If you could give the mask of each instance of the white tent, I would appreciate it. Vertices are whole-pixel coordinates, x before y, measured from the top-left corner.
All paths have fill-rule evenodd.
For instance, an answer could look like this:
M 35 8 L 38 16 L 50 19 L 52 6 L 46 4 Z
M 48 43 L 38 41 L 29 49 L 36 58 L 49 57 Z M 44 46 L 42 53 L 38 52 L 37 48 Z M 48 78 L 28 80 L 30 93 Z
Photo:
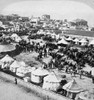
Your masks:
M 8 55 L 7 55 L 0 60 L 0 61 L 4 63 L 4 62 L 7 63 L 11 63 L 15 60 L 13 58 Z
M 73 80 L 69 82 L 63 86 L 63 89 L 67 91 L 67 92 L 78 93 L 84 90 L 77 84 L 77 83 L 74 79 Z
M 81 93 L 77 95 L 76 100 L 94 100 L 94 87 L 93 89 L 82 92 Z
M 73 80 L 63 86 L 63 89 L 67 91 L 67 95 L 69 98 L 73 98 L 75 95 L 75 98 L 77 94 L 83 91 L 83 90 L 77 83 L 74 79 Z
M 79 40 L 79 39 L 76 38 L 72 41 L 76 43 L 74 44 L 78 44 Z
M 21 36 L 19 36 L 15 33 L 11 35 L 11 37 L 14 41 L 18 42 L 22 40 L 20 37 Z
M 81 44 L 82 45 L 86 45 L 88 43 L 86 39 L 84 38 L 79 41 Z
M 62 40 L 58 41 L 58 44 L 63 44 L 68 45 L 69 44 L 63 37 Z
M 44 78 L 43 87 L 43 89 L 55 91 L 59 88 L 60 84 L 61 78 L 53 72 L 51 73 L 47 76 Z
M 50 73 L 46 70 L 41 68 L 39 68 L 35 70 L 31 73 L 31 81 L 37 83 L 41 83 L 42 81 L 44 76 L 48 75 Z
M 10 70 L 13 72 L 16 72 L 17 68 L 21 67 L 21 66 L 18 61 L 15 60 L 10 66 Z
M 25 77 L 26 74 L 30 72 L 26 67 L 20 66 L 22 67 L 17 68 L 16 76 L 17 75 L 21 77 Z
M 14 59 L 8 55 L 7 55 L 1 59 L 0 62 L 2 62 L 2 64 L 1 68 L 9 68 L 11 63 L 15 60 Z

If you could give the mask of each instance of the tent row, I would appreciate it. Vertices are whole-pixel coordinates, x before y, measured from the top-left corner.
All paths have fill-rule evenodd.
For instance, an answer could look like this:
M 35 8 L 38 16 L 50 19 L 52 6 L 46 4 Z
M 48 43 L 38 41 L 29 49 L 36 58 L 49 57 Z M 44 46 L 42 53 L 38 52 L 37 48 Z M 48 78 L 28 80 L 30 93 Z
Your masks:
M 40 83 L 44 84 L 42 86 L 42 88 L 47 90 L 56 91 L 60 88 L 65 91 L 66 91 L 66 96 L 67 96 L 72 99 L 75 98 L 78 100 L 94 100 L 94 92 L 93 90 L 93 95 L 91 95 L 91 92 L 87 91 L 86 91 L 77 83 L 75 79 L 72 80 L 66 83 L 65 85 L 61 86 L 61 84 L 60 84 L 62 80 L 67 80 L 66 76 L 65 78 L 63 78 L 57 74 L 53 71 L 49 71 L 46 69 L 42 69 L 44 68 L 40 67 L 36 69 L 35 67 L 31 67 L 26 64 L 24 63 L 26 62 L 20 61 L 20 62 L 15 60 L 11 57 L 8 55 L 5 56 L 5 57 L 0 60 L 0 62 L 1 68 L 5 68 L 5 67 L 9 68 L 9 70 L 13 72 L 17 75 L 24 78 L 25 80 L 25 75 L 28 74 L 30 75 L 30 81 L 34 83 L 40 84 Z M 27 79 L 29 80 L 29 76 Z M 26 79 L 25 81 L 27 81 Z
M 62 44 L 60 43 L 68 45 L 69 44 L 70 44 L 71 41 L 75 43 L 76 44 L 85 45 L 89 44 L 87 45 L 94 45 L 94 39 L 90 40 L 85 39 L 87 38 L 81 38 L 83 39 L 76 38 L 74 39 L 69 36 L 68 38 L 67 38 L 63 36 L 61 40 L 57 42 L 59 43 L 57 44 Z

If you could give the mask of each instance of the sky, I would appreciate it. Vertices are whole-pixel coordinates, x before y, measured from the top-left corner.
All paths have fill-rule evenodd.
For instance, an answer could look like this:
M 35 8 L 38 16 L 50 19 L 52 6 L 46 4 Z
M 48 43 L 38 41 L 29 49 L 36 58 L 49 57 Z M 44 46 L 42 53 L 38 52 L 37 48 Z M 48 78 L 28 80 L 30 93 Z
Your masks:
M 46 14 L 50 14 L 52 19 L 62 19 L 62 20 L 64 19 L 73 20 L 77 18 L 81 18 L 86 20 L 88 21 L 90 26 L 94 25 L 94 0 L 78 0 L 78 1 L 76 0 L 26 0 L 28 1 L 20 0 L 0 0 L 1 3 L 0 4 L 1 5 L 0 8 L 0 12 L 4 14 L 11 14 L 16 13 L 22 16 L 32 16 L 32 15 L 37 17 L 38 16 L 40 17 L 41 15 Z M 79 1 L 83 1 L 81 2 L 77 2 Z M 6 1 L 8 2 L 5 2 Z

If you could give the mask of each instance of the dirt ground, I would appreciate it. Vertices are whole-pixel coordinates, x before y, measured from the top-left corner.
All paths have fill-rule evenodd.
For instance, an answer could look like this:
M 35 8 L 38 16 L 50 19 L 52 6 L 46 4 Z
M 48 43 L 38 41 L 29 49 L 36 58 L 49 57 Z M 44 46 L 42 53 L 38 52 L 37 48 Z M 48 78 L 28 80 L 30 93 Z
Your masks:
M 0 78 L 0 100 L 43 100 L 43 99 L 28 91 L 24 88 L 20 87 L 17 86 L 17 85 L 10 83 L 12 82 L 6 81 Z

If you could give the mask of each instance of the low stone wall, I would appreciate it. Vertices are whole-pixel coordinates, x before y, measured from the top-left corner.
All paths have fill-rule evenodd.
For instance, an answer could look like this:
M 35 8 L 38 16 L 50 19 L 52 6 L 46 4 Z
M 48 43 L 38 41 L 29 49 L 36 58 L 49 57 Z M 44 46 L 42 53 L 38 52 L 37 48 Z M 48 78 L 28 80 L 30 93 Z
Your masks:
M 19 85 L 26 88 L 30 89 L 30 91 L 36 95 L 41 97 L 42 98 L 44 99 L 42 100 L 71 100 L 67 98 L 53 92 L 49 91 L 47 91 L 38 86 L 32 84 L 28 82 L 24 82 L 24 81 L 18 78 L 17 79 L 17 83 L 18 87 Z M 8 80 L 12 82 L 13 83 L 15 83 L 15 77 L 5 73 L 1 72 L 0 73 L 0 77 Z

